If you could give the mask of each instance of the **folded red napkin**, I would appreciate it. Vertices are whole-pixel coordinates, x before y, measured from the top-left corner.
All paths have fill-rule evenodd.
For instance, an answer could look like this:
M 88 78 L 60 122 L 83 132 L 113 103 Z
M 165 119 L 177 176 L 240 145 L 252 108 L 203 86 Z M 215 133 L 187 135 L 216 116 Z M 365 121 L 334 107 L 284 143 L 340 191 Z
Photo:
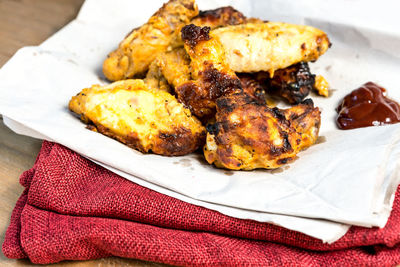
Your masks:
M 34 167 L 21 175 L 20 182 L 26 188 L 15 206 L 3 245 L 3 253 L 10 258 L 28 258 L 34 263 L 48 264 L 66 260 L 80 260 L 93 259 L 112 255 L 178 265 L 203 266 L 227 265 L 310 266 L 390 266 L 400 263 L 400 186 L 397 192 L 392 213 L 384 229 L 372 228 L 352 227 L 344 237 L 330 245 L 303 234 L 270 224 L 238 219 L 223 215 L 215 211 L 193 205 L 156 192 L 133 183 L 93 163 L 59 144 L 44 142 Z

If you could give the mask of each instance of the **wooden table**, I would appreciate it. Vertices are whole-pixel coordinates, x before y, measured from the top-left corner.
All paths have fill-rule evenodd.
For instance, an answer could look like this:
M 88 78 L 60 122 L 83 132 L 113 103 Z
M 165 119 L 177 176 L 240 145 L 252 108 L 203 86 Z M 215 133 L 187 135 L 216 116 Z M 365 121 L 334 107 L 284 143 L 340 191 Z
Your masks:
M 0 68 L 21 47 L 29 45 L 38 45 L 73 19 L 77 14 L 84 0 L 0 0 Z M 6 229 L 9 223 L 12 210 L 19 196 L 22 192 L 23 188 L 19 183 L 19 177 L 22 172 L 32 167 L 41 146 L 41 140 L 34 139 L 29 137 L 17 135 L 7 128 L 0 118 L 0 236 L 0 242 L 3 243 Z M 160 264 L 112 257 L 110 258 L 89 261 L 73 262 L 62 262 L 59 266 L 166 266 Z M 32 266 L 28 260 L 17 260 L 7 259 L 1 251 L 0 256 L 0 266 Z

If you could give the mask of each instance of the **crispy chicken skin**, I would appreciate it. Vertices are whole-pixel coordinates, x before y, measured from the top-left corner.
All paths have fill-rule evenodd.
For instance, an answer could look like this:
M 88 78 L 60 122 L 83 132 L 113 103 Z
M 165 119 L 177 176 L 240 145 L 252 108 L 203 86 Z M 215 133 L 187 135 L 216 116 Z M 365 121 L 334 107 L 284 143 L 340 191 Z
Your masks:
M 258 168 L 263 168 L 270 169 L 277 168 L 293 160 L 299 151 L 315 143 L 317 138 L 320 125 L 320 112 L 318 108 L 314 108 L 311 100 L 307 100 L 303 103 L 289 109 L 283 110 L 276 108 L 270 108 L 265 105 L 260 104 L 251 96 L 241 93 L 236 93 L 229 96 L 222 97 L 217 100 L 217 104 L 216 123 L 207 125 L 207 140 L 204 149 L 204 154 L 207 162 L 221 168 L 225 168 L 235 170 L 250 170 Z
M 263 23 L 251 23 L 217 28 L 209 34 L 220 41 L 226 53 L 227 62 L 231 69 L 237 72 L 249 72 L 268 71 L 272 78 L 275 70 L 286 68 L 291 65 L 301 62 L 315 61 L 330 47 L 330 43 L 326 34 L 322 31 L 311 26 L 295 25 L 277 22 L 267 22 Z
M 192 110 L 191 111 L 200 118 L 205 119 L 212 117 L 215 113 L 215 100 L 222 96 L 236 91 L 241 90 L 241 83 L 237 76 L 226 63 L 225 53 L 220 43 L 214 38 L 210 38 L 209 34 L 210 27 L 199 27 L 191 24 L 182 28 L 182 39 L 184 42 L 184 47 L 190 58 L 190 66 L 191 80 L 181 84 L 176 84 L 175 89 L 176 94 L 179 100 Z
M 134 30 L 122 41 L 117 49 L 109 54 L 108 58 L 103 62 L 103 72 L 107 79 L 114 81 L 133 77 L 139 75 L 145 74 L 151 62 L 162 52 L 166 51 L 173 39 L 178 35 L 181 28 L 190 22 L 190 20 L 198 14 L 198 10 L 194 0 L 171 0 L 165 4 L 151 17 L 147 23 Z
M 70 110 L 80 115 L 82 120 L 92 126 L 90 128 L 115 139 L 129 146 L 142 152 L 152 152 L 157 154 L 169 156 L 185 155 L 194 151 L 203 144 L 206 135 L 205 130 L 197 118 L 191 115 L 190 111 L 177 101 L 175 97 L 166 92 L 150 90 L 143 80 L 124 80 L 105 86 L 94 85 L 90 88 L 83 89 L 79 94 L 73 97 L 69 103 Z

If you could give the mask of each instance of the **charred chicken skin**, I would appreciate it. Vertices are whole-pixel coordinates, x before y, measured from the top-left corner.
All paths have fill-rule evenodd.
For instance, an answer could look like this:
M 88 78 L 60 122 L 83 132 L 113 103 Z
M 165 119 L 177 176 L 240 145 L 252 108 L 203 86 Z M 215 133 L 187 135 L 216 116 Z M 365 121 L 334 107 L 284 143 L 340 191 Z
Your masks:
M 108 80 L 115 81 L 134 77 L 138 75 L 142 75 L 146 73 L 151 62 L 161 53 L 167 50 L 173 40 L 179 33 L 181 28 L 185 25 L 189 23 L 192 18 L 198 15 L 198 10 L 194 0 L 171 0 L 165 4 L 150 18 L 148 22 L 140 27 L 135 29 L 122 41 L 117 49 L 109 54 L 107 59 L 103 62 L 103 72 Z
M 273 78 L 267 78 L 265 82 L 269 93 L 279 96 L 287 100 L 291 104 L 297 104 L 304 100 L 308 96 L 310 92 L 313 88 L 315 83 L 315 75 L 311 74 L 308 63 L 304 62 L 301 62 L 294 65 L 290 66 L 286 68 L 275 71 Z
M 207 162 L 221 168 L 236 170 L 250 170 L 258 168 L 272 169 L 277 168 L 293 160 L 299 151 L 313 144 L 317 140 L 320 124 L 320 112 L 318 108 L 314 108 L 311 100 L 307 100 L 300 104 L 289 109 L 283 110 L 276 108 L 271 108 L 259 103 L 251 96 L 241 93 L 236 93 L 229 96 L 221 97 L 217 101 L 216 123 L 207 125 L 207 140 L 204 149 L 204 154 Z
M 192 152 L 204 144 L 206 133 L 199 120 L 193 116 L 190 111 L 177 101 L 175 97 L 166 92 L 150 90 L 143 80 L 124 80 L 105 86 L 94 85 L 90 88 L 83 89 L 79 94 L 73 97 L 69 103 L 70 110 L 81 116 L 81 120 L 89 124 L 91 129 L 113 138 L 129 146 L 142 152 L 152 152 L 160 155 L 171 156 L 184 155 Z

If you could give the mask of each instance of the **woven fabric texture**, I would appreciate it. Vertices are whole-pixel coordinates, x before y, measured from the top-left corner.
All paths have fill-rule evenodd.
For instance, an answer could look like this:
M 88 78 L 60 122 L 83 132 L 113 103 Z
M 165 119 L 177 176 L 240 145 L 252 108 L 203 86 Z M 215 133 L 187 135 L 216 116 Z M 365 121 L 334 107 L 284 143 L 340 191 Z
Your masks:
M 178 265 L 202 266 L 233 265 L 268 265 L 277 266 L 290 265 L 313 266 L 390 266 L 400 263 L 400 190 L 397 191 L 393 209 L 387 225 L 383 229 L 373 228 L 352 227 L 344 237 L 330 245 L 303 234 L 270 224 L 233 218 L 214 211 L 190 204 L 156 192 L 131 182 L 93 163 L 59 144 L 44 142 L 34 166 L 21 175 L 20 182 L 26 189 L 18 201 L 12 215 L 3 246 L 3 253 L 10 258 L 29 258 L 32 262 L 45 264 L 68 260 L 79 260 L 99 258 L 113 255 Z

